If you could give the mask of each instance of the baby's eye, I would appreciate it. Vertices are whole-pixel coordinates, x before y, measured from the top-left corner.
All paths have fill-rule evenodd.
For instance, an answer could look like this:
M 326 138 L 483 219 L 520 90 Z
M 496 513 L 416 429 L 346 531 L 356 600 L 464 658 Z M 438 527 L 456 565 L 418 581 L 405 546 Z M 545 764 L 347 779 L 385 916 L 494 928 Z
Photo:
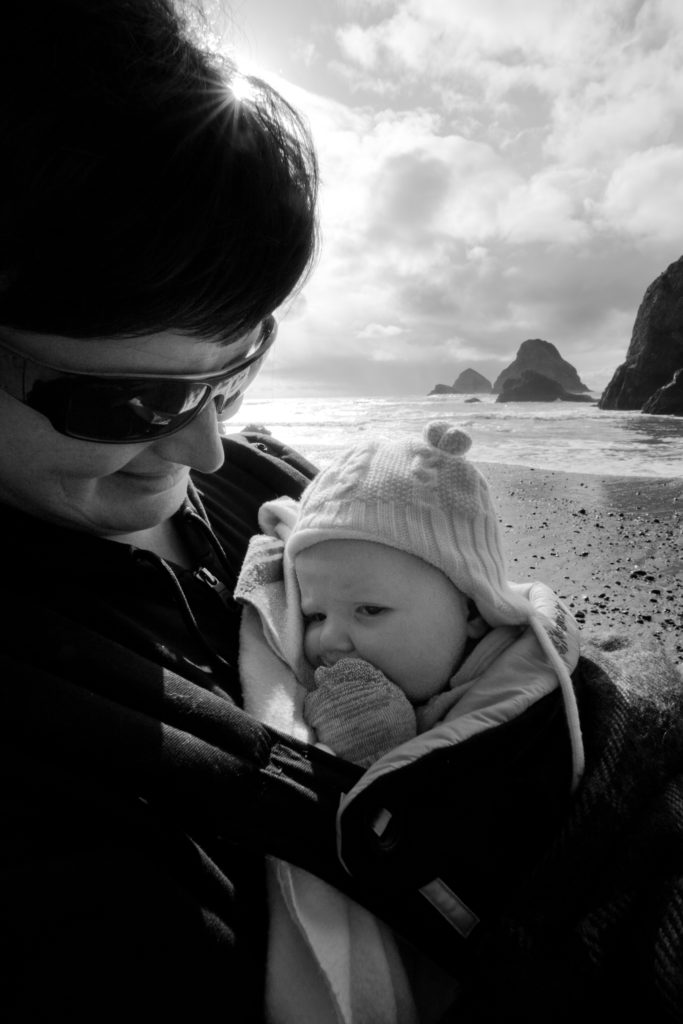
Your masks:
M 365 616 L 373 617 L 379 615 L 388 610 L 388 609 L 382 606 L 372 605 L 362 605 L 357 608 L 358 613 Z
M 325 615 L 322 613 L 312 612 L 314 613 L 302 613 L 304 624 L 307 625 L 319 622 L 324 621 Z

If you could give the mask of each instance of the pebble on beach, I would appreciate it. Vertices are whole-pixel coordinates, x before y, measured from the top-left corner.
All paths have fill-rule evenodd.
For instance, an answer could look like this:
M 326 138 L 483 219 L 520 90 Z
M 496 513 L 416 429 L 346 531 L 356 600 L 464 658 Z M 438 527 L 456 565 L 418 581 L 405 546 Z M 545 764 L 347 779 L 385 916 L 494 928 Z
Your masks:
M 507 555 L 510 579 L 516 582 L 539 580 L 551 587 L 563 599 L 584 629 L 603 633 L 614 632 L 660 641 L 671 658 L 683 670 L 683 481 L 678 479 L 610 477 L 557 472 L 510 465 L 480 463 L 499 511 L 499 521 Z

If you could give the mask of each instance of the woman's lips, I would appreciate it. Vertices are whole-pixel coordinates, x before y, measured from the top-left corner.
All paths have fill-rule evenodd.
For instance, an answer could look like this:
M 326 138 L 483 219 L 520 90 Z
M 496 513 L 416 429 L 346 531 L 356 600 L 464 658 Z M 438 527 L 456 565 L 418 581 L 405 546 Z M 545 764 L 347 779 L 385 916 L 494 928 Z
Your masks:
M 125 478 L 126 482 L 130 482 L 134 486 L 144 490 L 155 491 L 169 490 L 181 483 L 186 477 L 186 471 L 183 470 L 174 472 L 146 473 L 127 470 L 118 470 L 117 476 Z

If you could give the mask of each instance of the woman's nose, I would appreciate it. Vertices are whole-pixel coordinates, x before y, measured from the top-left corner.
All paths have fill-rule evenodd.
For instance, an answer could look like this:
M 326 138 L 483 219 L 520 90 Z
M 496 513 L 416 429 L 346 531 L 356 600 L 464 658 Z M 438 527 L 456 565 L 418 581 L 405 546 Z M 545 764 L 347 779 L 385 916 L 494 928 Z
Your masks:
M 154 447 L 157 454 L 168 461 L 187 466 L 200 472 L 211 473 L 220 468 L 224 460 L 224 454 L 215 402 L 210 402 L 205 409 L 183 429 L 155 443 Z

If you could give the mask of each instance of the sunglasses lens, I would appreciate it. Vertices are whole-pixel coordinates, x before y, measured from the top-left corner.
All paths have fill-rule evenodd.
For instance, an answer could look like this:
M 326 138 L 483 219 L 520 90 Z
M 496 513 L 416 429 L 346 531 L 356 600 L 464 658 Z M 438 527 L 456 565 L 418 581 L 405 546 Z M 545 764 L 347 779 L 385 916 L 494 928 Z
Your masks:
M 206 403 L 210 394 L 208 385 L 169 380 L 149 381 L 138 380 L 111 382 L 103 380 L 82 380 L 72 377 L 35 384 L 30 396 L 30 405 L 48 417 L 56 429 L 74 438 L 105 442 L 130 443 L 152 439 L 180 429 L 194 417 Z
M 178 430 L 195 417 L 211 391 L 206 385 L 167 381 L 109 383 L 103 381 L 73 390 L 66 418 L 66 425 L 70 435 L 123 442 L 142 441 Z

